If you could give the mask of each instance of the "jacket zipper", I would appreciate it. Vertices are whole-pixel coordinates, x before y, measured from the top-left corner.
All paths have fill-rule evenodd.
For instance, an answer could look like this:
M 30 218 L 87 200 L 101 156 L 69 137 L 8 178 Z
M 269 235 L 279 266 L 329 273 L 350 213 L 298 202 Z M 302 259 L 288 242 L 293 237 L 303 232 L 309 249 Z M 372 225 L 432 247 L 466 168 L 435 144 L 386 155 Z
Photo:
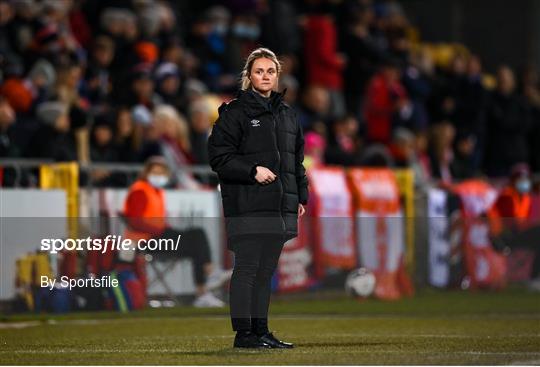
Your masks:
M 278 134 L 277 126 L 274 112 L 272 112 L 272 119 L 274 126 L 276 147 L 278 155 L 278 165 L 279 175 L 281 175 L 281 159 L 279 147 Z M 280 178 L 279 184 L 280 190 L 280 217 L 283 231 L 285 232 L 286 230 L 286 226 L 283 217 L 282 213 L 283 195 L 284 195 L 281 177 Z

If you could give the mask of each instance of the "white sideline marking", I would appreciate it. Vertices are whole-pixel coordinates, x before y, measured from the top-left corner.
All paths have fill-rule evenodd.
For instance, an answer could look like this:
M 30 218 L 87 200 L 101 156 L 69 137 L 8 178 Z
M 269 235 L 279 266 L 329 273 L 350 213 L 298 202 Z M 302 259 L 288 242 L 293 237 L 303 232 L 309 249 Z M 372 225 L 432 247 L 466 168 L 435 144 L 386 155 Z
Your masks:
M 492 318 L 503 319 L 540 319 L 540 314 L 522 314 L 493 313 L 478 315 L 473 314 L 469 315 L 428 315 L 428 317 L 390 314 L 364 315 L 269 315 L 274 320 L 325 320 L 380 320 L 389 319 L 393 320 L 397 319 L 410 320 L 418 319 L 422 320 L 433 319 L 448 319 L 457 320 L 462 319 L 466 320 L 473 319 L 488 319 Z M 136 317 L 109 319 L 105 318 L 101 319 L 92 319 L 58 320 L 53 319 L 44 321 L 12 322 L 0 322 L 0 329 L 7 328 L 20 328 L 43 325 L 51 325 L 78 324 L 83 325 L 88 324 L 142 322 L 153 321 L 176 321 L 192 320 L 201 321 L 222 320 L 229 319 L 230 315 L 212 315 L 186 316 L 178 315 L 180 316 L 158 317 Z
M 28 322 L 16 322 L 0 323 L 0 329 L 21 329 L 40 325 L 43 323 L 36 321 L 32 321 Z
M 127 353 L 131 354 L 136 353 L 176 353 L 205 352 L 209 353 L 214 352 L 222 352 L 228 349 L 216 350 L 176 349 L 163 349 L 151 348 L 143 349 L 139 348 L 135 349 L 96 349 L 62 348 L 53 350 L 12 350 L 6 351 L 0 350 L 0 353 L 4 354 L 9 353 L 32 354 L 85 353 Z M 353 348 L 349 348 L 346 350 L 341 350 L 331 351 L 331 354 L 348 354 L 352 353 L 363 354 L 411 354 L 436 355 L 453 355 L 457 354 L 468 355 L 490 355 L 503 356 L 508 355 L 531 356 L 540 356 L 540 352 L 512 352 L 514 351 L 504 352 L 472 351 L 412 351 L 390 350 L 365 350 Z M 307 350 L 301 350 L 301 345 L 296 349 L 286 352 L 297 354 L 313 354 L 313 351 Z M 230 347 L 231 351 L 236 351 L 236 350 Z M 270 352 L 264 350 L 261 352 Z
M 357 333 L 331 333 L 327 334 L 319 335 L 312 336 L 308 334 L 300 334 L 313 338 L 341 337 L 388 337 L 392 338 L 405 337 L 432 338 L 501 338 L 520 338 L 524 337 L 533 338 L 540 337 L 540 334 L 516 334 L 494 335 L 485 335 L 479 334 L 475 335 L 469 334 L 405 334 L 379 334 Z
M 535 359 L 535 360 L 517 361 L 511 363 L 511 365 L 529 366 L 540 365 L 540 359 Z

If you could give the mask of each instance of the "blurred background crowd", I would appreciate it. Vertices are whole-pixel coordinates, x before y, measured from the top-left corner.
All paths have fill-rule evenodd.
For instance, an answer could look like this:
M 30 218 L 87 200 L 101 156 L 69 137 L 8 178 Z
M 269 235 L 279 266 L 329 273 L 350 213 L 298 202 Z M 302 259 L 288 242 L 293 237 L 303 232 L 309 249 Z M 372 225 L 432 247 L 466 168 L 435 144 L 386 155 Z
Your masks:
M 540 87 L 538 70 L 525 64 L 517 71 L 504 64 L 486 71 L 481 58 L 459 44 L 442 50 L 421 42 L 419 32 L 409 20 L 400 2 L 393 0 L 326 1 L 322 0 L 240 0 L 195 2 L 155 0 L 0 0 L 0 158 L 28 158 L 87 163 L 136 163 L 161 154 L 177 174 L 175 185 L 182 188 L 202 187 L 197 177 L 179 170 L 182 166 L 207 164 L 206 142 L 221 103 L 234 97 L 245 58 L 258 45 L 274 50 L 284 65 L 278 89 L 286 89 L 285 101 L 295 108 L 304 131 L 307 168 L 322 164 L 412 167 L 420 184 L 436 178 L 448 183 L 482 175 L 492 177 L 507 176 L 515 163 L 527 163 L 535 173 L 540 171 Z M 126 182 L 109 170 L 93 170 L 90 179 L 98 186 L 124 186 Z M 4 186 L 11 185 L 9 172 L 5 170 L 1 181 Z

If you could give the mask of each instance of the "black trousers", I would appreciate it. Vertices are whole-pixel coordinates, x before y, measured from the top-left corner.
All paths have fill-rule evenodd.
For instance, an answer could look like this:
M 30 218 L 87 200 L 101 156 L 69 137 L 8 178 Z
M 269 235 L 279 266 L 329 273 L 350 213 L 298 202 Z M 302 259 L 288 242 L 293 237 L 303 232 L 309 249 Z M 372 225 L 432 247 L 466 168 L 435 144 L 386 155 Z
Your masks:
M 258 334 L 268 333 L 268 313 L 271 290 L 271 279 L 277 265 L 284 243 L 283 235 L 260 235 L 244 235 L 232 241 L 230 248 L 234 253 L 234 267 L 230 285 L 230 310 L 232 327 L 234 331 L 252 331 Z

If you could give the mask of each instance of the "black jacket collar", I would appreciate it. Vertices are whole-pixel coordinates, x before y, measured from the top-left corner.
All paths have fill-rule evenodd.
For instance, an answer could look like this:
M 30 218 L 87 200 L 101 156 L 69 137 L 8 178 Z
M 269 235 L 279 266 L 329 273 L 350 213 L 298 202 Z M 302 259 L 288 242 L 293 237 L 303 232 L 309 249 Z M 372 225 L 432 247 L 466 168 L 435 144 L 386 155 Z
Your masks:
M 248 90 L 239 90 L 237 95 L 237 99 L 241 102 L 247 115 L 252 117 L 260 115 L 268 111 L 265 105 L 259 101 L 253 93 Z M 271 112 L 277 112 L 282 102 L 287 89 L 284 89 L 282 93 L 272 91 L 270 97 L 270 106 L 272 110 Z

